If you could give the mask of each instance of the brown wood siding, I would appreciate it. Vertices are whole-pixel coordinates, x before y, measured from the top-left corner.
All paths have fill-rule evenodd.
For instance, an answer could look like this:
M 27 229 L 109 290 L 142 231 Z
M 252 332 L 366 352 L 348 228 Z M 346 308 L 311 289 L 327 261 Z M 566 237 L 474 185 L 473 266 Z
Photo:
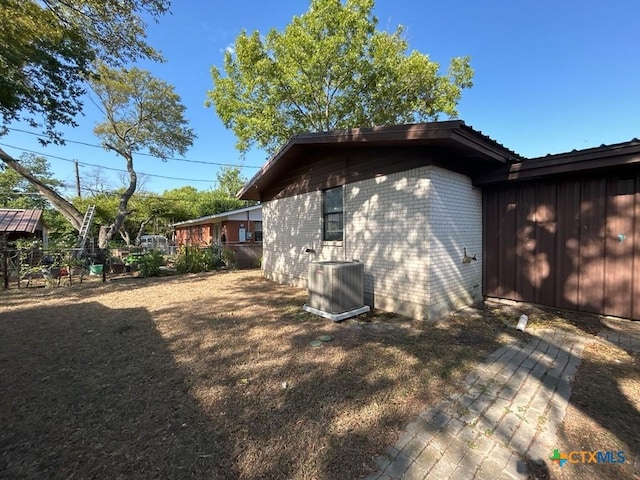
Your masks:
M 636 319 L 640 318 L 640 175 L 610 174 L 607 178 L 595 177 L 512 183 L 484 190 L 484 292 L 486 296 L 538 303 L 551 306 Z
M 623 317 L 630 317 L 632 311 L 633 287 L 632 289 L 633 276 L 632 271 L 634 247 L 634 184 L 633 179 L 609 179 L 608 189 L 611 193 L 607 199 L 607 231 L 605 265 L 605 309 L 610 314 Z M 624 235 L 624 240 L 619 240 L 618 235 Z
M 590 198 L 591 202 L 583 202 L 580 209 L 581 221 L 581 256 L 583 260 L 581 267 L 581 279 L 579 295 L 579 303 L 584 311 L 595 313 L 604 312 L 604 275 L 605 243 L 601 239 L 601 228 L 605 224 L 606 214 L 606 179 L 601 179 L 594 179 L 582 182 L 582 195 L 585 199 Z
M 632 293 L 632 301 L 633 317 L 640 317 L 640 234 L 640 174 L 636 178 L 636 182 L 634 198 L 634 206 L 633 215 L 635 220 L 633 237 L 634 241 L 633 261 L 631 266 L 633 274 Z
M 556 270 L 553 275 L 558 279 L 562 279 L 556 285 L 556 293 L 555 304 L 561 308 L 572 309 L 578 309 L 578 285 L 579 269 L 581 264 L 580 253 L 580 230 L 579 226 L 580 216 L 580 182 L 576 181 L 558 183 L 557 188 L 556 208 L 557 216 L 557 230 L 556 235 L 555 262 Z M 549 266 L 554 264 L 548 259 Z
M 500 253 L 499 246 L 500 233 L 499 225 L 501 216 L 499 198 L 497 191 L 493 191 L 497 194 L 489 195 L 484 195 L 483 202 L 483 216 L 484 256 L 483 269 L 484 267 L 483 282 L 485 291 L 492 292 L 497 296 L 500 292 L 500 282 L 499 267 L 501 263 L 498 258 Z
M 544 253 L 536 253 L 535 275 L 537 280 L 536 288 L 534 290 L 534 303 L 541 303 L 545 300 L 554 304 L 556 300 L 556 291 L 552 282 L 547 281 L 551 270 L 551 266 L 556 265 L 558 254 L 555 243 L 555 237 L 558 226 L 556 210 L 546 206 L 537 206 L 538 198 L 545 199 L 548 205 L 557 203 L 557 189 L 555 184 L 540 184 L 536 186 L 534 204 L 529 207 L 533 212 L 532 217 L 535 227 L 535 251 Z
M 515 253 L 516 247 L 516 235 L 504 236 L 500 235 L 498 243 L 498 251 L 502 261 L 498 265 L 500 294 L 509 298 L 521 299 L 516 289 L 515 275 L 516 257 Z M 501 192 L 500 199 L 503 211 L 499 227 L 501 229 L 512 232 L 516 232 L 516 191 L 512 187 Z
M 433 149 L 418 148 L 361 147 L 361 148 L 319 149 L 301 159 L 298 166 L 281 173 L 268 190 L 261 192 L 261 201 L 265 202 L 273 199 L 302 194 L 368 179 L 378 176 L 425 166 L 430 164 L 434 157 Z

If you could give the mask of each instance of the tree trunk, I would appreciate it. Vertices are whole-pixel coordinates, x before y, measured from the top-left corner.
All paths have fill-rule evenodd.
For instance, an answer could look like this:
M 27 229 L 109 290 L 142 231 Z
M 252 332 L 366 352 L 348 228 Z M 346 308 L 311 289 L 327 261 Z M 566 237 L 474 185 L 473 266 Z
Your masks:
M 133 167 L 133 158 L 130 151 L 123 151 L 107 144 L 106 147 L 118 153 L 126 159 L 126 164 L 129 175 L 129 186 L 121 195 L 116 216 L 114 222 L 108 227 L 106 235 L 104 239 L 104 244 L 99 244 L 99 248 L 105 248 L 110 240 L 112 240 L 122 227 L 124 221 L 129 213 L 128 208 L 128 201 L 135 192 L 137 185 L 137 175 Z
M 67 219 L 76 230 L 80 231 L 83 222 L 84 216 L 69 202 L 52 189 L 43 183 L 34 176 L 18 162 L 0 148 L 0 159 L 9 167 L 15 171 L 35 186 L 38 190 L 53 206 L 57 210 Z
M 136 246 L 139 246 L 141 242 L 141 238 L 144 232 L 144 229 L 148 223 L 152 221 L 156 215 L 152 215 L 152 216 L 145 220 L 140 223 L 140 226 L 138 232 L 136 236 L 135 243 Z
M 131 246 L 131 242 L 129 233 L 125 228 L 121 228 L 119 231 L 120 236 L 125 242 L 126 246 Z
M 106 241 L 107 229 L 109 228 L 103 225 L 99 227 L 98 245 L 106 245 L 109 243 Z

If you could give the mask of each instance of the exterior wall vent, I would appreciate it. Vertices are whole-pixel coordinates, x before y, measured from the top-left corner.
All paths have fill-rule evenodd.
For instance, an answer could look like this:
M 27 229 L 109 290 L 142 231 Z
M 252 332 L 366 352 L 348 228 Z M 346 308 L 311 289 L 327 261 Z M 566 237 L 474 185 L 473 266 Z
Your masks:
M 369 307 L 364 305 L 364 294 L 363 277 L 364 267 L 362 263 L 355 262 L 327 261 L 309 262 L 308 287 L 309 291 L 309 303 L 305 306 L 305 310 L 330 318 L 336 321 L 369 311 Z

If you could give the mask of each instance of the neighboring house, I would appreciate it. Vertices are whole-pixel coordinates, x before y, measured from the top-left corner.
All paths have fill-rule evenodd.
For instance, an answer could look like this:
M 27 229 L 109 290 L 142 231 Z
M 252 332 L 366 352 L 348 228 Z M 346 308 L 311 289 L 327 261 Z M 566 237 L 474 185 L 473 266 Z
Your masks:
M 266 278 L 305 287 L 310 260 L 354 260 L 364 263 L 365 302 L 371 306 L 421 319 L 437 319 L 449 311 L 491 296 L 640 318 L 640 257 L 640 243 L 634 240 L 640 230 L 640 180 L 637 172 L 639 142 L 527 160 L 460 121 L 357 129 L 294 136 L 244 187 L 238 197 L 262 202 L 265 229 L 263 267 Z M 599 300 L 583 300 L 594 291 L 600 291 Z M 588 236 L 581 220 L 587 221 Z
M 238 268 L 248 268 L 259 264 L 262 254 L 263 231 L 262 226 L 262 205 L 255 205 L 249 207 L 202 217 L 173 224 L 175 245 L 180 246 L 187 245 L 204 247 L 217 243 L 221 244 L 236 251 Z
M 175 245 L 189 245 L 206 246 L 216 242 L 223 243 L 262 243 L 262 205 L 255 205 L 249 207 L 202 217 L 173 224 L 172 226 L 175 232 Z
M 48 241 L 48 232 L 42 217 L 43 211 L 39 209 L 0 209 L 0 237 L 4 237 L 4 241 L 9 242 L 21 239 L 26 239 L 41 240 L 46 248 Z

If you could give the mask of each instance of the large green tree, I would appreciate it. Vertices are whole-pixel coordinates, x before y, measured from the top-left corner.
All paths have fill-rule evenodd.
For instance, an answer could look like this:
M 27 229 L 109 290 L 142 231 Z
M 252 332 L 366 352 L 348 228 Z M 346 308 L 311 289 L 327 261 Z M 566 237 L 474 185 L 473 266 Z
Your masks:
M 42 128 L 52 141 L 61 141 L 56 125 L 75 125 L 74 117 L 82 110 L 81 96 L 85 93 L 86 78 L 95 75 L 94 59 L 115 67 L 142 58 L 161 60 L 162 56 L 146 42 L 146 27 L 142 15 L 153 20 L 168 11 L 170 0 L 0 0 L 0 112 L 2 119 L 0 136 L 13 121 L 25 120 L 35 128 Z
M 216 177 L 218 185 L 216 189 L 229 198 L 235 198 L 237 194 L 248 180 L 241 175 L 240 167 L 234 167 L 224 166 L 226 167 L 221 167 Z
M 184 154 L 195 138 L 193 131 L 188 127 L 184 114 L 185 108 L 182 104 L 180 98 L 171 85 L 153 77 L 149 72 L 137 68 L 125 69 L 114 69 L 101 65 L 98 70 L 99 77 L 92 81 L 92 87 L 104 116 L 104 120 L 96 126 L 94 130 L 106 149 L 115 152 L 125 160 L 129 183 L 120 196 L 118 207 L 113 220 L 101 240 L 101 248 L 119 232 L 126 217 L 129 213 L 128 204 L 129 200 L 136 190 L 138 178 L 134 166 L 134 154 L 143 150 L 163 160 L 175 153 Z
M 75 118 L 82 110 L 82 100 L 87 80 L 96 78 L 96 60 L 111 66 L 119 66 L 138 59 L 162 60 L 162 56 L 147 43 L 144 17 L 156 21 L 158 17 L 167 12 L 170 4 L 170 0 L 0 0 L 0 115 L 2 119 L 0 126 L 0 136 L 4 135 L 11 122 L 26 121 L 34 128 L 42 129 L 46 135 L 46 142 L 62 142 L 63 138 L 56 128 L 61 125 L 75 125 Z M 0 160 L 34 185 L 70 223 L 76 230 L 80 229 L 84 216 L 73 204 L 42 182 L 18 161 L 0 149 Z
M 265 37 L 256 31 L 250 35 L 243 31 L 236 39 L 233 50 L 224 55 L 224 73 L 214 66 L 211 71 L 214 87 L 208 93 L 207 105 L 212 105 L 226 127 L 232 129 L 236 136 L 238 149 L 243 152 L 256 145 L 271 152 L 284 144 L 292 134 L 309 131 L 328 131 L 333 129 L 404 123 L 436 119 L 442 114 L 455 118 L 462 90 L 471 87 L 473 74 L 468 57 L 453 58 L 446 72 L 441 74 L 439 64 L 430 60 L 428 56 L 416 51 L 409 52 L 401 26 L 393 33 L 377 30 L 378 21 L 373 14 L 374 0 L 312 0 L 309 11 L 296 18 L 281 32 L 272 29 Z

